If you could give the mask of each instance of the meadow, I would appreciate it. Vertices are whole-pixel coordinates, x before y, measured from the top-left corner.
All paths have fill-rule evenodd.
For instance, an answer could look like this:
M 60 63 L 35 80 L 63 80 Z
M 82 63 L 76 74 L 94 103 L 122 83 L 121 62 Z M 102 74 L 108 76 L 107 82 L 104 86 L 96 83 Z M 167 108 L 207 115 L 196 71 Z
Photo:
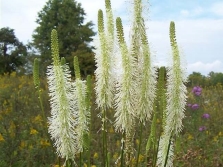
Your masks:
M 63 159 L 57 157 L 54 147 L 49 135 L 47 119 L 50 115 L 50 109 L 48 91 L 48 86 L 45 78 L 41 79 L 39 92 L 34 86 L 32 76 L 18 76 L 14 72 L 10 76 L 6 74 L 0 77 L 0 156 L 0 167 L 45 167 L 47 166 L 58 167 L 63 165 Z M 218 167 L 223 166 L 223 116 L 222 112 L 223 104 L 223 87 L 220 83 L 215 86 L 202 87 L 200 92 L 197 96 L 193 91 L 194 85 L 191 87 L 187 87 L 188 93 L 187 105 L 185 113 L 186 116 L 183 121 L 183 129 L 179 136 L 176 138 L 174 154 L 174 166 L 179 167 Z M 82 166 L 101 167 L 103 163 L 102 138 L 102 122 L 100 116 L 100 112 L 94 103 L 95 96 L 93 92 L 91 104 L 90 131 L 91 137 L 87 139 L 86 148 L 83 152 L 75 157 L 75 161 Z M 108 157 L 110 166 L 120 166 L 121 144 L 121 134 L 116 133 L 113 125 L 114 117 L 114 111 L 110 109 L 107 113 L 108 120 L 107 129 Z M 155 154 L 154 153 L 155 149 L 151 149 L 146 155 L 145 148 L 150 133 L 151 121 L 150 121 L 142 127 L 143 131 L 138 166 L 154 166 L 153 162 Z M 137 149 L 140 143 L 139 134 L 140 125 L 137 121 L 135 125 L 135 134 L 132 140 L 133 147 L 136 148 L 132 153 L 131 166 L 136 166 Z M 156 122 L 157 133 L 160 133 L 162 119 L 158 114 Z M 41 96 L 42 101 L 40 104 L 39 96 Z

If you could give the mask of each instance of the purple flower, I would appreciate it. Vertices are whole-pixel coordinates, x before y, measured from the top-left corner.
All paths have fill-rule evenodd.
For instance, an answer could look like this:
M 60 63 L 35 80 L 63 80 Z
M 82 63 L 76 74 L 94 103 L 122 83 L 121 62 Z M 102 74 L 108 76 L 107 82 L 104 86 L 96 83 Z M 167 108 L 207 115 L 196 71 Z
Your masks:
M 210 115 L 206 113 L 205 114 L 204 113 L 202 117 L 205 119 L 209 119 L 210 117 Z
M 200 126 L 199 129 L 200 132 L 205 130 L 208 129 L 204 126 Z
M 188 102 L 187 107 L 191 107 L 193 105 L 189 103 Z
M 198 104 L 194 104 L 190 107 L 194 110 L 195 110 L 199 108 L 199 105 Z
M 193 87 L 192 91 L 196 96 L 200 96 L 202 91 L 202 88 L 198 86 L 194 86 L 196 87 Z

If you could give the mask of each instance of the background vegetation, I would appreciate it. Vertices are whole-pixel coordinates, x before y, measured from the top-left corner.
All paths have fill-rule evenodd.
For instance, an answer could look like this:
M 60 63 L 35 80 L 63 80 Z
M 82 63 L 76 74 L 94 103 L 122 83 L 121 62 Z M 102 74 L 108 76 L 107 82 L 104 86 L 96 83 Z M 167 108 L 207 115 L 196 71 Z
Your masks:
M 35 89 L 32 76 L 27 75 L 19 76 L 14 72 L 10 75 L 6 74 L 1 76 L 0 81 L 0 133 L 0 166 L 4 167 L 9 166 L 15 167 L 28 166 L 32 167 L 49 166 L 55 166 L 64 160 L 59 160 L 56 155 L 47 131 L 47 125 L 42 112 L 38 97 L 38 91 Z M 200 96 L 195 96 L 192 91 L 193 85 L 188 88 L 189 95 L 188 102 L 188 106 L 186 112 L 186 117 L 184 120 L 184 129 L 177 141 L 176 156 L 174 160 L 175 166 L 180 166 L 219 167 L 223 165 L 223 152 L 222 148 L 223 144 L 223 116 L 222 112 L 223 104 L 223 88 L 222 83 L 215 84 L 209 80 L 209 86 L 202 87 L 202 92 Z M 100 167 L 102 162 L 102 158 L 101 125 L 101 119 L 98 117 L 99 111 L 95 110 L 94 102 L 92 102 L 93 107 L 91 115 L 91 131 L 92 139 L 90 144 L 91 164 Z M 111 166 L 114 166 L 120 155 L 121 140 L 121 136 L 114 132 L 112 124 L 114 112 L 109 110 L 108 115 L 110 122 L 108 125 L 108 138 Z M 45 78 L 42 78 L 40 87 L 43 103 L 45 116 L 49 116 L 50 109 L 47 84 Z M 151 161 L 153 154 L 151 151 L 147 158 L 143 148 L 140 154 L 140 165 L 144 167 L 147 163 L 151 165 Z M 146 140 L 149 135 L 150 124 L 143 126 L 144 131 L 143 136 L 142 146 L 146 146 Z M 133 140 L 135 147 L 139 142 L 137 131 Z M 83 166 L 87 164 L 87 155 L 83 154 L 84 158 Z M 161 121 L 158 116 L 157 120 L 158 126 Z M 77 155 L 76 159 L 77 163 L 79 159 Z M 209 116 L 203 116 L 207 113 Z M 135 159 L 132 160 L 134 165 Z

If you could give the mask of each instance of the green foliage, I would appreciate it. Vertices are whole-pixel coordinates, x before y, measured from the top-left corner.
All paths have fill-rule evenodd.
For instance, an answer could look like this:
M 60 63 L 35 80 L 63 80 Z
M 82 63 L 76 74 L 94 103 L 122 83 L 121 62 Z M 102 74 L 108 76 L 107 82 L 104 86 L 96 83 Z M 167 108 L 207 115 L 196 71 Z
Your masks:
M 17 166 L 25 166 L 40 167 L 54 165 L 58 164 L 54 150 L 46 134 L 47 128 L 43 119 L 38 99 L 38 92 L 34 93 L 35 89 L 32 78 L 27 76 L 16 76 L 14 72 L 10 75 L 1 76 L 0 83 L 0 133 L 0 167 Z M 194 97 L 191 93 L 189 95 L 188 103 L 198 103 L 202 107 L 198 110 L 193 110 L 187 108 L 186 113 L 186 117 L 184 121 L 184 129 L 179 140 L 179 149 L 176 150 L 176 156 L 174 160 L 174 166 L 179 166 L 183 167 L 194 166 L 200 167 L 207 166 L 218 166 L 223 163 L 223 150 L 219 146 L 223 144 L 223 135 L 222 122 L 223 116 L 221 113 L 223 106 L 222 102 L 223 98 L 223 86 L 219 85 L 208 87 L 202 90 L 202 96 L 198 98 Z M 90 139 L 91 158 L 90 159 L 83 155 L 83 162 L 87 164 L 94 165 L 101 167 L 102 157 L 101 147 L 102 145 L 100 138 L 102 131 L 100 131 L 101 125 L 100 117 L 96 117 L 101 111 L 95 110 L 96 106 L 94 103 L 94 95 L 90 102 L 92 105 L 92 122 L 90 130 L 91 136 L 87 139 L 86 146 L 89 146 L 89 139 Z M 119 161 L 115 164 L 120 155 L 121 139 L 120 134 L 114 133 L 113 125 L 108 123 L 108 150 L 111 155 L 110 163 L 112 167 L 120 165 Z M 49 109 L 50 111 L 46 79 L 40 78 L 41 82 L 40 86 L 42 94 L 44 108 L 47 116 L 49 116 Z M 151 151 L 147 160 L 144 154 L 146 144 L 143 139 L 141 154 L 139 158 L 139 166 L 147 166 L 144 164 L 151 164 L 150 156 L 154 154 Z M 143 128 L 143 135 L 148 136 L 151 123 L 147 123 Z M 114 121 L 112 109 L 107 112 L 107 117 L 110 121 Z M 162 121 L 158 113 L 156 123 L 158 131 Z M 210 114 L 211 118 L 208 120 L 204 120 L 201 115 L 205 113 Z M 137 131 L 134 140 L 134 146 L 137 146 L 139 135 Z M 204 124 L 208 128 L 201 132 L 197 129 Z M 188 86 L 188 93 L 193 89 Z M 139 125 L 136 125 L 136 129 L 139 129 Z M 133 164 L 136 159 L 132 159 Z M 90 86 L 94 87 L 93 82 Z M 78 160 L 78 156 L 75 158 Z
M 211 71 L 207 76 L 200 74 L 202 73 L 197 72 L 193 72 L 193 73 L 189 75 L 188 79 L 189 81 L 187 85 L 188 86 L 194 86 L 198 85 L 203 87 L 210 86 L 216 86 L 218 84 L 223 84 L 223 73 L 219 72 L 215 72 Z
M 92 37 L 96 34 L 92 29 L 93 23 L 88 21 L 85 25 L 84 22 L 84 18 L 85 14 L 84 10 L 81 6 L 81 4 L 75 1 L 71 0 L 49 0 L 43 8 L 38 14 L 38 17 L 36 21 L 38 25 L 33 35 L 33 41 L 32 45 L 39 50 L 41 57 L 42 67 L 45 71 L 47 65 L 51 62 L 50 54 L 51 56 L 50 48 L 51 38 L 50 34 L 52 29 L 56 29 L 58 33 L 58 38 L 60 39 L 59 43 L 60 57 L 65 57 L 67 62 L 70 66 L 70 69 L 73 69 L 73 55 L 78 56 L 80 64 L 82 71 L 81 70 L 82 75 L 87 76 L 87 74 L 92 74 L 95 68 L 94 60 L 94 56 L 92 51 L 93 47 L 89 47 L 89 43 L 93 41 Z
M 204 84 L 205 82 L 205 75 L 204 77 L 201 73 L 197 72 L 192 72 L 194 73 L 190 74 L 188 78 L 189 82 L 188 81 L 188 86 L 196 86 L 194 85 Z
M 25 46 L 17 39 L 14 33 L 14 30 L 7 27 L 5 28 L 1 28 L 0 31 L 0 74 L 9 73 L 9 74 L 15 71 L 19 69 L 17 68 L 25 64 L 25 57 L 27 54 L 27 50 Z
M 0 134 L 1 138 L 0 143 L 0 167 L 6 167 L 10 166 L 14 167 L 23 166 L 31 166 L 35 167 L 44 166 L 49 166 L 49 164 L 54 163 L 56 159 L 52 145 L 48 139 L 47 133 L 47 126 L 41 114 L 41 107 L 39 106 L 38 97 L 37 93 L 33 84 L 33 78 L 26 76 L 17 76 L 14 72 L 9 76 L 7 75 L 1 76 L 0 83 Z M 46 110 L 46 115 L 49 115 L 48 95 L 46 88 L 46 82 L 42 80 L 40 88 L 43 96 L 43 104 Z

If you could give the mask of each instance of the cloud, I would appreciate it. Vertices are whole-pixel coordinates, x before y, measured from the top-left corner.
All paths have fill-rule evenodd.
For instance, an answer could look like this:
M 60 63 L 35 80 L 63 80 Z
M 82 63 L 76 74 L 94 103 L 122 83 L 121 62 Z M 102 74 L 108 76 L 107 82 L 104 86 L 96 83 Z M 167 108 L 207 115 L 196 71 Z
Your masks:
M 223 2 L 216 2 L 218 3 L 214 3 L 211 7 L 211 12 L 212 12 L 217 15 L 219 16 L 223 16 Z
M 201 73 L 206 75 L 210 72 L 212 71 L 215 72 L 223 72 L 223 63 L 221 61 L 217 60 L 214 61 L 210 63 L 204 63 L 200 61 L 195 63 L 188 64 L 188 71 L 189 73 L 196 72 L 201 72 Z
M 188 18 L 186 17 L 194 17 L 194 18 L 198 17 L 204 13 L 204 9 L 202 7 L 198 6 L 190 10 L 183 9 L 180 11 L 180 15 L 184 18 L 184 17 Z

